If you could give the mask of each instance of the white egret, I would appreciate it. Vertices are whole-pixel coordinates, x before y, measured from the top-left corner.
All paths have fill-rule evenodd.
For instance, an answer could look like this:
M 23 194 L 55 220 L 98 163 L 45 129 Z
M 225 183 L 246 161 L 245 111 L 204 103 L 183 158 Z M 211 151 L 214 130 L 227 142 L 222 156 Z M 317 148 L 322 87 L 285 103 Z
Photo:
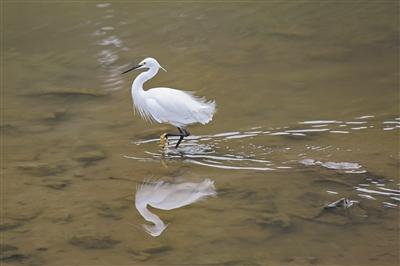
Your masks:
M 215 187 L 213 181 L 207 178 L 202 182 L 196 183 L 192 182 L 178 183 L 170 183 L 162 181 L 150 182 L 145 182 L 137 188 L 135 199 L 135 206 L 136 208 L 146 221 L 152 222 L 155 226 L 143 225 L 147 233 L 153 236 L 158 236 L 166 229 L 167 225 L 156 215 L 152 213 L 147 209 L 147 205 L 164 210 L 169 210 L 179 208 L 193 203 L 207 197 L 216 195 Z
M 154 58 L 146 58 L 137 65 L 123 72 L 122 74 L 129 72 L 136 69 L 147 69 L 147 71 L 140 73 L 133 82 L 131 90 L 134 106 L 138 111 L 142 118 L 151 122 L 166 123 L 170 124 L 178 128 L 179 134 L 164 133 L 160 137 L 160 144 L 164 147 L 168 142 L 168 137 L 178 135 L 179 139 L 175 147 L 178 147 L 183 138 L 190 135 L 186 128 L 188 125 L 197 123 L 206 124 L 211 121 L 215 112 L 215 101 L 208 101 L 203 98 L 196 97 L 192 93 L 164 87 L 154 88 L 144 91 L 143 84 L 155 76 L 160 68 L 166 71 Z

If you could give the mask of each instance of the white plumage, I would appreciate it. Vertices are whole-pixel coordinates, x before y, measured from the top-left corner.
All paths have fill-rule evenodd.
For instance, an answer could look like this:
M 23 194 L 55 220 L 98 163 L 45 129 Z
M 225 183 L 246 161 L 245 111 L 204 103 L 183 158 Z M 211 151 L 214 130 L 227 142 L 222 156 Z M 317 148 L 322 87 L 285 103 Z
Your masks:
M 215 110 L 215 102 L 208 102 L 201 98 L 195 96 L 191 93 L 169 88 L 155 88 L 146 92 L 147 96 L 146 103 L 151 116 L 159 123 L 168 123 L 178 127 L 184 127 L 191 124 L 197 123 L 206 124 L 211 121 Z
M 175 126 L 179 128 L 184 128 L 188 125 L 196 123 L 206 124 L 211 121 L 216 110 L 215 101 L 207 101 L 203 98 L 196 97 L 192 93 L 164 87 L 150 89 L 146 91 L 142 89 L 144 83 L 155 76 L 160 68 L 163 69 L 157 61 L 153 58 L 146 58 L 135 67 L 124 72 L 125 73 L 134 69 L 138 69 L 147 68 L 148 70 L 138 75 L 132 85 L 132 95 L 134 107 L 135 107 L 143 118 L 149 121 L 161 123 L 167 123 Z

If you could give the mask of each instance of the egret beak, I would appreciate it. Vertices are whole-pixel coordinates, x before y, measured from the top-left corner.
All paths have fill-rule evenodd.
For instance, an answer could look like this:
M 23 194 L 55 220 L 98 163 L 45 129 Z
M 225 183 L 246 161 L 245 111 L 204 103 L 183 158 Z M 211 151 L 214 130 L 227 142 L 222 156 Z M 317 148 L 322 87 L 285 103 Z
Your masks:
M 167 72 L 166 68 L 165 70 L 161 65 L 160 68 L 166 72 Z
M 121 73 L 122 74 L 124 74 L 131 71 L 136 69 L 142 66 L 143 65 L 138 64 L 140 65 L 137 65 Z

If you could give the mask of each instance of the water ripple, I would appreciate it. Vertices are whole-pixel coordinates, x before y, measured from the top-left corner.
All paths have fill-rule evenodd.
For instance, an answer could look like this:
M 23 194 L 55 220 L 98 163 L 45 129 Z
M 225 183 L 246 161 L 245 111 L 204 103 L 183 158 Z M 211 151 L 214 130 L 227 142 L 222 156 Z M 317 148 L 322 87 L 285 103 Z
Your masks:
M 109 90 L 117 90 L 122 88 L 123 84 L 122 78 L 118 75 L 121 71 L 122 65 L 116 65 L 119 58 L 120 58 L 119 53 L 128 49 L 126 46 L 125 48 L 122 39 L 113 33 L 117 26 L 109 24 L 113 22 L 107 19 L 113 16 L 112 14 L 111 3 L 101 3 L 96 5 L 96 7 L 101 9 L 103 14 L 104 14 L 95 25 L 97 26 L 92 35 L 94 37 L 95 41 L 94 41 L 98 46 L 102 47 L 99 53 L 98 52 L 97 60 L 102 68 L 107 74 L 101 76 L 103 81 L 103 85 L 104 89 Z
M 367 119 L 375 116 L 359 116 L 363 121 L 316 120 L 299 122 L 294 126 L 284 126 L 265 129 L 259 125 L 246 130 L 238 131 L 221 132 L 214 134 L 191 136 L 186 139 L 177 150 L 173 147 L 178 138 L 170 137 L 170 146 L 163 150 L 156 148 L 157 152 L 151 151 L 158 142 L 158 138 L 149 139 L 133 142 L 142 151 L 142 155 L 125 155 L 124 158 L 148 162 L 164 161 L 172 163 L 178 161 L 183 163 L 231 171 L 284 171 L 289 172 L 306 167 L 313 171 L 332 171 L 332 173 L 345 174 L 350 177 L 356 175 L 361 179 L 365 176 L 370 176 L 370 171 L 367 166 L 355 161 L 337 160 L 346 153 L 355 155 L 358 149 L 353 147 L 343 148 L 336 147 L 331 141 L 328 145 L 314 145 L 315 141 L 314 136 L 321 140 L 336 138 L 331 133 L 338 134 L 337 138 L 344 138 L 340 135 L 345 134 L 349 137 L 361 131 L 372 131 L 374 135 L 383 133 L 389 125 L 398 125 L 400 119 L 386 119 L 382 121 Z M 392 208 L 400 199 L 400 190 L 386 186 L 390 183 L 374 178 L 367 178 L 354 187 L 355 195 L 362 199 L 377 201 L 379 197 L 384 198 L 379 202 L 388 208 Z M 340 192 L 330 189 L 324 191 L 333 195 Z M 348 125 L 363 125 L 358 127 L 347 127 L 349 130 L 341 130 Z M 299 128 L 298 124 L 305 125 Z M 323 136 L 332 136 L 327 139 Z
M 386 125 L 386 122 L 400 122 L 391 120 L 379 123 L 372 124 L 366 121 L 349 121 L 327 120 L 300 121 L 300 124 L 317 126 L 322 125 L 325 127 L 317 128 L 297 128 L 293 129 L 288 126 L 278 127 L 274 129 L 264 130 L 259 126 L 250 128 L 259 130 L 232 131 L 219 133 L 211 135 L 189 136 L 181 145 L 179 149 L 169 148 L 164 152 L 165 156 L 171 158 L 181 158 L 192 159 L 185 162 L 201 164 L 205 166 L 223 168 L 219 163 L 215 167 L 210 161 L 206 162 L 202 160 L 209 160 L 231 162 L 231 164 L 225 165 L 227 169 L 243 169 L 247 170 L 250 168 L 260 170 L 273 169 L 285 169 L 288 167 L 286 162 L 277 162 L 263 157 L 275 155 L 278 153 L 285 153 L 289 155 L 294 155 L 287 152 L 291 150 L 287 141 L 283 150 L 271 150 L 268 146 L 258 145 L 253 145 L 249 139 L 247 144 L 240 146 L 244 151 L 239 153 L 238 148 L 233 149 L 227 146 L 228 142 L 243 139 L 253 138 L 257 141 L 264 136 L 282 137 L 286 137 L 292 136 L 301 138 L 315 134 L 333 133 L 336 134 L 348 134 L 361 130 L 366 130 L 376 125 Z M 298 152 L 297 156 L 302 158 L 300 161 L 292 160 L 307 165 L 321 166 L 328 169 L 343 170 L 347 173 L 365 173 L 366 169 L 362 168 L 360 164 L 356 163 L 342 162 L 322 162 L 318 160 L 311 159 L 307 159 L 307 150 L 312 151 L 323 151 L 332 148 L 332 146 L 312 146 L 306 145 L 304 150 Z M 364 126 L 349 128 L 354 131 L 344 130 L 338 130 L 338 126 L 346 125 L 347 124 L 361 124 Z M 142 145 L 152 143 L 157 143 L 159 140 L 156 138 L 133 142 L 137 145 Z M 170 140 L 172 146 L 177 139 L 172 137 Z M 214 153 L 214 156 L 205 155 L 205 151 Z M 373 116 L 359 116 L 360 119 L 365 119 Z M 230 156 L 226 156 L 227 151 L 236 155 Z M 161 158 L 161 153 L 155 155 Z M 243 163 L 247 165 L 239 165 L 238 162 Z M 253 165 L 248 165 L 248 163 L 253 163 Z M 353 150 L 348 149 L 349 153 Z M 220 144 L 222 140 L 224 144 Z M 216 154 L 222 154 L 217 156 Z

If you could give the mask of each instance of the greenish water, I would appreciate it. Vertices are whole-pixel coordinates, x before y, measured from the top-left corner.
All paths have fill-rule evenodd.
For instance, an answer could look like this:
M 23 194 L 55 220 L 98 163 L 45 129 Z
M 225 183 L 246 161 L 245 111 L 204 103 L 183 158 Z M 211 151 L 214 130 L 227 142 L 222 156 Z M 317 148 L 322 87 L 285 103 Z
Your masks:
M 2 189 L 1 260 L 4 265 L 159 265 L 397 265 L 399 261 L 399 106 L 398 1 L 304 1 L 215 3 L 197 2 L 114 2 L 110 3 L 70 2 L 20 2 L 2 1 Z M 166 125 L 151 125 L 134 115 L 129 90 L 135 74 L 120 76 L 122 70 L 148 56 L 155 57 L 169 72 L 159 73 L 145 88 L 164 86 L 193 91 L 217 102 L 218 111 L 210 125 L 189 127 L 192 137 L 184 141 L 178 152 L 172 147 L 163 152 L 157 144 L 160 133 L 176 130 Z M 214 182 L 217 195 L 186 206 L 168 211 L 151 208 L 168 226 L 159 237 L 151 237 L 140 225 L 148 224 L 134 207 L 136 187 L 146 180 L 163 180 L 172 184 L 201 182 L 206 178 Z M 355 202 L 348 209 L 324 210 L 324 206 L 341 198 L 347 198 Z

